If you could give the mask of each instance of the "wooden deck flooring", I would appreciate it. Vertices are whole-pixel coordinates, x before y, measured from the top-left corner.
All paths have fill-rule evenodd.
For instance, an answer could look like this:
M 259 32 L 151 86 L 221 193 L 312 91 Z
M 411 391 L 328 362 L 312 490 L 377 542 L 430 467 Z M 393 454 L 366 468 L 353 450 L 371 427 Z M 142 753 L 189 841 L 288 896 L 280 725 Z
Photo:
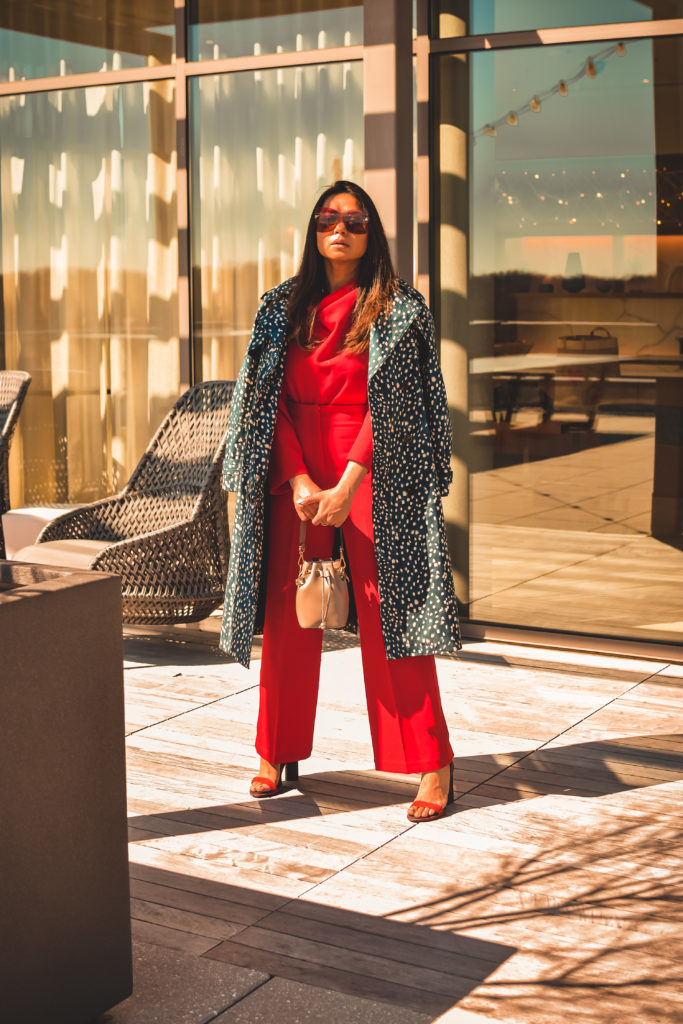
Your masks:
M 358 649 L 339 642 L 324 654 L 314 756 L 303 767 L 300 786 L 259 804 L 248 796 L 248 782 L 256 767 L 253 739 L 258 693 L 258 660 L 248 672 L 217 655 L 209 646 L 128 636 L 125 662 L 132 913 L 134 937 L 150 944 L 400 1006 L 434 1018 L 455 1006 L 505 1022 L 543 1024 L 683 1021 L 683 744 L 681 722 L 683 666 L 482 643 L 470 644 L 457 657 L 437 661 L 443 697 L 456 753 L 457 805 L 447 817 L 430 825 L 410 826 L 404 814 L 416 780 L 373 772 Z

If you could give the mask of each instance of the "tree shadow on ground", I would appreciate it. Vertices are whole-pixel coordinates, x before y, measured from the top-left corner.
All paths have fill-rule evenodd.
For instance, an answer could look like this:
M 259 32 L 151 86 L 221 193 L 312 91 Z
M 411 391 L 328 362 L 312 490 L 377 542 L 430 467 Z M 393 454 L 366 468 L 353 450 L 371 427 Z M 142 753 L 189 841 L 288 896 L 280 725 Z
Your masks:
M 678 816 L 651 814 L 618 823 L 618 808 L 610 819 L 581 818 L 563 823 L 539 810 L 528 824 L 527 839 L 536 849 L 524 856 L 525 844 L 509 821 L 494 820 L 500 846 L 514 847 L 517 833 L 518 850 L 500 855 L 490 876 L 474 885 L 456 884 L 452 893 L 403 908 L 389 918 L 511 943 L 522 951 L 515 959 L 515 970 L 504 967 L 489 977 L 466 1004 L 469 1010 L 511 1020 L 542 1024 L 568 1021 L 583 1024 L 626 1021 L 678 1024 L 683 1017 L 683 969 L 679 955 L 683 928 L 683 831 Z
M 317 886 L 315 898 L 278 894 L 278 876 L 294 877 L 291 848 L 279 860 L 274 841 L 265 855 L 212 860 L 197 850 L 192 872 L 185 875 L 153 863 L 131 864 L 134 922 L 164 924 L 163 905 L 235 923 L 234 935 L 208 943 L 204 957 L 436 1015 L 455 1005 L 502 1020 L 546 1024 L 602 1024 L 625 1021 L 679 1024 L 683 1007 L 683 972 L 679 954 L 683 915 L 683 829 L 675 815 L 645 814 L 637 818 L 614 806 L 603 817 L 590 813 L 590 804 L 577 804 L 576 817 L 561 819 L 541 796 L 535 807 L 531 800 L 501 816 L 500 807 L 475 809 L 473 824 L 457 816 L 401 838 L 393 856 L 383 847 L 329 875 L 333 887 Z M 220 873 L 240 877 L 250 868 L 268 871 L 273 891 L 222 882 Z M 200 919 L 192 919 L 191 931 L 202 932 Z M 171 915 L 169 925 L 182 928 Z

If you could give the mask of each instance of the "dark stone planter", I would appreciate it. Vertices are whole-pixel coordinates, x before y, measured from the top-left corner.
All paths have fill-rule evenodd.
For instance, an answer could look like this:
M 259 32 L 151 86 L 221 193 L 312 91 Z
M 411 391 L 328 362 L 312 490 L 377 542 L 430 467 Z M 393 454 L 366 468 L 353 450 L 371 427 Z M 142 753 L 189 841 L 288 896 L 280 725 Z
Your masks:
M 132 993 L 132 976 L 127 853 L 120 580 L 115 576 L 0 561 L 0 829 L 0 876 L 3 880 L 0 919 L 2 1020 L 19 1024 L 85 1024 Z

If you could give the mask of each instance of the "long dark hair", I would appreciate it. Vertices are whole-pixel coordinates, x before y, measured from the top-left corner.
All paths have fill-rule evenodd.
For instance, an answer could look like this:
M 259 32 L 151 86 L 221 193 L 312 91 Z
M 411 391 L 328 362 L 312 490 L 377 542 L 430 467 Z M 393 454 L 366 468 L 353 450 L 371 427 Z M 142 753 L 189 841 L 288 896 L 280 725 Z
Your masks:
M 346 193 L 354 197 L 368 216 L 368 242 L 366 251 L 360 262 L 357 275 L 358 295 L 354 308 L 353 324 L 346 338 L 344 348 L 354 352 L 362 352 L 368 348 L 370 327 L 381 315 L 387 312 L 398 283 L 398 279 L 393 267 L 386 237 L 377 209 L 367 192 L 355 183 L 340 179 L 324 191 L 315 204 L 309 220 L 301 262 L 287 306 L 287 317 L 292 328 L 291 337 L 305 349 L 316 345 L 312 335 L 317 307 L 327 291 L 328 285 L 323 258 L 317 247 L 316 215 L 332 196 Z

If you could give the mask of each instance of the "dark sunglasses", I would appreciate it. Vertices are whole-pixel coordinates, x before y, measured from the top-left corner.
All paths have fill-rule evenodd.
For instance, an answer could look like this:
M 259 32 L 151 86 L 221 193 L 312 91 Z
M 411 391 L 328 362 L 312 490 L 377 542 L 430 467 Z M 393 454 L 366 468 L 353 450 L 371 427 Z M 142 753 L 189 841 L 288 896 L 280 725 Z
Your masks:
M 368 229 L 368 217 L 367 213 L 360 211 L 341 212 L 324 207 L 317 213 L 315 219 L 318 233 L 330 233 L 341 220 L 350 234 L 366 234 Z

